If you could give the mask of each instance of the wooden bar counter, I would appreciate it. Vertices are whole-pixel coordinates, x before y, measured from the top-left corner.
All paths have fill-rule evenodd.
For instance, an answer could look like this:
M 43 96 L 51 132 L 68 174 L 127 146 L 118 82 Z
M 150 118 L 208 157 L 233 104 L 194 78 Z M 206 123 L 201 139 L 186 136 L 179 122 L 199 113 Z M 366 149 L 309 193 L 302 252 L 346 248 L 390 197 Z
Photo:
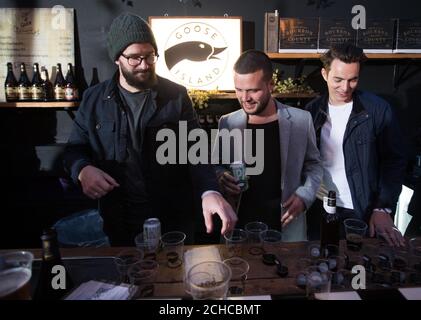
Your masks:
M 278 246 L 275 253 L 282 264 L 288 267 L 288 275 L 283 278 L 278 275 L 276 271 L 276 266 L 269 266 L 264 264 L 262 260 L 262 255 L 251 255 L 246 247 L 242 258 L 248 261 L 250 267 L 245 284 L 244 291 L 242 295 L 247 296 L 271 295 L 280 298 L 305 298 L 305 289 L 301 288 L 296 285 L 296 276 L 301 271 L 298 265 L 299 258 L 310 258 L 309 249 L 310 245 L 318 244 L 318 242 L 295 242 L 293 243 L 283 243 Z M 154 297 L 159 298 L 189 298 L 184 289 L 183 277 L 184 267 L 170 268 L 165 264 L 167 263 L 161 251 L 157 257 L 159 268 L 154 291 Z M 104 247 L 102 248 L 61 248 L 61 252 L 64 262 L 69 261 L 73 258 L 87 258 L 91 259 L 97 263 L 97 267 L 101 269 L 101 259 L 95 259 L 95 257 L 113 257 L 125 248 L 117 247 Z M 360 252 L 348 252 L 345 241 L 341 241 L 340 250 L 340 254 L 353 254 L 373 256 L 378 254 L 380 246 L 377 239 L 366 239 Z M 222 259 L 226 258 L 226 253 L 224 245 L 209 245 L 218 247 Z M 34 253 L 36 260 L 41 257 L 41 249 L 29 249 Z M 410 283 L 407 281 L 401 286 L 420 286 L 420 283 Z M 185 251 L 199 246 L 185 246 Z M 401 249 L 396 252 L 404 252 Z M 71 275 L 73 270 L 69 270 Z

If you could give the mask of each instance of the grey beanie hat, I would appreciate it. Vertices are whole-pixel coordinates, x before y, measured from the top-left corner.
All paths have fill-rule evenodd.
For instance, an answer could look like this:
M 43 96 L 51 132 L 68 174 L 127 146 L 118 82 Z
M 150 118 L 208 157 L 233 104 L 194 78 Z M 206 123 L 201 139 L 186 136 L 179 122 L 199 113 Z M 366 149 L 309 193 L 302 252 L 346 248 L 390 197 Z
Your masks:
M 156 55 L 158 52 L 156 42 L 152 31 L 149 25 L 145 20 L 138 16 L 130 13 L 123 13 L 113 20 L 107 38 L 108 52 L 111 59 L 115 61 L 124 50 L 128 46 L 133 43 L 150 43 L 154 47 Z

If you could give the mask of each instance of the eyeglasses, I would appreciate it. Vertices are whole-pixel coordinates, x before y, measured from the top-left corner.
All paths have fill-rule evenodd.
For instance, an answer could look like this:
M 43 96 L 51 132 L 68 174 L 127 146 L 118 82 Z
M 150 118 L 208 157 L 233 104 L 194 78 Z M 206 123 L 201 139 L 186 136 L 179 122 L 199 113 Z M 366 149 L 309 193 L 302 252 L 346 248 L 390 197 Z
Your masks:
M 158 59 L 159 55 L 156 55 L 153 53 L 146 56 L 125 56 L 124 54 L 120 54 L 125 58 L 126 58 L 129 65 L 132 66 L 137 66 L 141 64 L 144 59 L 148 65 L 152 65 L 156 63 Z

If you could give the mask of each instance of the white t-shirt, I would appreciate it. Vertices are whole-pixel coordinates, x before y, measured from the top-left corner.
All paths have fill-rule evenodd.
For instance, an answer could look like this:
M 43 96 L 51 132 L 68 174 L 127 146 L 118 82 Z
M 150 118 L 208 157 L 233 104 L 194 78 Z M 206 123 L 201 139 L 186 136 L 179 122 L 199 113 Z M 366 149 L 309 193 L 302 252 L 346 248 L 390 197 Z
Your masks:
M 346 175 L 343 148 L 343 138 L 352 109 L 353 105 L 352 100 L 351 102 L 340 106 L 328 105 L 329 110 L 329 114 L 325 123 L 322 128 L 321 133 L 320 149 L 322 162 L 324 171 L 323 174 L 323 181 L 322 186 L 319 192 L 318 197 L 326 196 L 329 190 L 334 190 L 337 194 L 337 206 L 352 209 L 354 208 L 352 200 L 351 194 Z

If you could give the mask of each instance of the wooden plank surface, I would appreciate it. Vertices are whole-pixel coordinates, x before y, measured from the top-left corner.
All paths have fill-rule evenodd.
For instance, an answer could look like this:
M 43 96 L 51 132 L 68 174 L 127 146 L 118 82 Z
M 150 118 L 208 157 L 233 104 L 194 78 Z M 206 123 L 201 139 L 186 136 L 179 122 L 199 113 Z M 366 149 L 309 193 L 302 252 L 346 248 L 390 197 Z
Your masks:
M 248 249 L 244 250 L 243 258 L 248 261 L 250 267 L 244 289 L 244 295 L 268 295 L 291 296 L 304 296 L 306 291 L 296 285 L 296 276 L 301 271 L 298 263 L 300 258 L 310 258 L 309 253 L 309 245 L 319 244 L 316 242 L 295 242 L 293 243 L 283 243 L 276 248 L 275 253 L 282 264 L 287 266 L 289 270 L 288 276 L 284 278 L 279 277 L 276 272 L 276 267 L 263 264 L 262 255 L 251 255 L 248 251 Z M 154 295 L 156 297 L 178 297 L 187 298 L 189 297 L 184 289 L 183 277 L 184 267 L 170 268 L 166 265 L 166 259 L 161 251 L 156 258 L 160 266 L 156 280 Z M 107 247 L 105 248 L 61 248 L 62 258 L 73 257 L 110 257 L 114 256 L 125 248 L 117 247 Z M 374 256 L 374 252 L 378 252 L 380 247 L 377 239 L 365 239 L 362 252 L 352 253 L 347 251 L 345 242 L 341 240 L 340 252 L 350 254 L 368 254 Z M 226 258 L 227 253 L 224 245 L 216 245 L 221 255 L 222 259 Z M 41 255 L 41 249 L 28 249 L 32 252 L 38 260 Z M 185 246 L 185 251 L 199 246 Z M 233 283 L 237 286 L 241 283 Z
M 75 108 L 79 106 L 79 102 L 53 102 L 55 101 L 49 102 L 37 102 L 33 101 L 35 102 L 1 102 L 0 104 L 0 108 Z

